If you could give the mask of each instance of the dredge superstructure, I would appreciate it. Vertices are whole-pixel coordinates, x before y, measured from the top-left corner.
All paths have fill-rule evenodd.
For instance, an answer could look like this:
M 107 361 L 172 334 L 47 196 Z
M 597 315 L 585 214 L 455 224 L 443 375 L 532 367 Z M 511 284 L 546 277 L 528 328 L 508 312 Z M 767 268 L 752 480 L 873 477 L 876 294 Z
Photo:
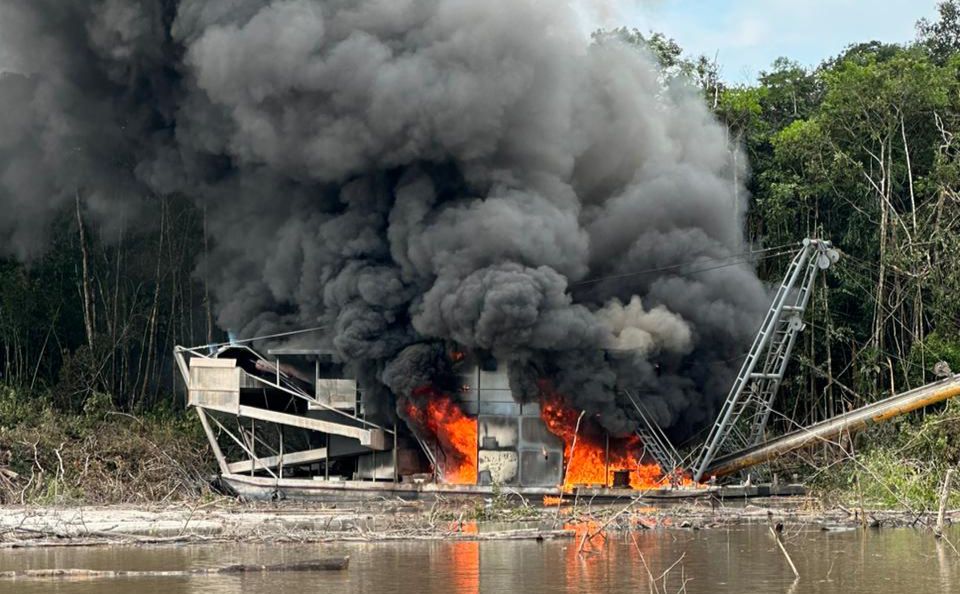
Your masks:
M 370 419 L 359 385 L 328 352 L 320 349 L 274 348 L 264 355 L 242 343 L 175 349 L 175 359 L 188 389 L 188 405 L 196 410 L 219 466 L 221 480 L 237 493 L 252 498 L 355 498 L 384 496 L 419 497 L 440 494 L 488 494 L 505 487 L 527 496 L 553 496 L 574 491 L 589 496 L 616 497 L 642 495 L 653 498 L 689 497 L 712 491 L 740 495 L 798 492 L 794 485 L 717 487 L 714 480 L 749 468 L 785 453 L 960 394 L 959 374 L 778 437 L 767 436 L 767 425 L 797 337 L 804 328 L 803 316 L 817 275 L 840 258 L 829 241 L 805 240 L 793 259 L 724 404 L 702 447 L 692 453 L 689 467 L 637 398 L 628 392 L 623 395 L 635 409 L 640 422 L 635 435 L 613 440 L 577 412 L 546 396 L 532 402 L 518 401 L 511 390 L 507 370 L 491 359 L 462 353 L 451 353 L 460 387 L 402 403 L 405 421 L 385 426 Z

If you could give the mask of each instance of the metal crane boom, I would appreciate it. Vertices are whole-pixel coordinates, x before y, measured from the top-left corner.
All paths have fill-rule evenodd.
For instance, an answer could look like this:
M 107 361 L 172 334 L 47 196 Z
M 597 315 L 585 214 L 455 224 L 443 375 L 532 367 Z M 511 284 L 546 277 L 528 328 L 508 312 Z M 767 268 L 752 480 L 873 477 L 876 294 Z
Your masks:
M 818 271 L 826 269 L 839 259 L 839 254 L 828 241 L 807 238 L 803 241 L 801 248 L 793 259 L 769 309 L 695 465 L 694 481 L 702 481 L 706 470 L 717 456 L 755 445 L 762 441 L 773 403 L 781 383 L 797 336 L 804 329 L 803 315 L 809 300 Z

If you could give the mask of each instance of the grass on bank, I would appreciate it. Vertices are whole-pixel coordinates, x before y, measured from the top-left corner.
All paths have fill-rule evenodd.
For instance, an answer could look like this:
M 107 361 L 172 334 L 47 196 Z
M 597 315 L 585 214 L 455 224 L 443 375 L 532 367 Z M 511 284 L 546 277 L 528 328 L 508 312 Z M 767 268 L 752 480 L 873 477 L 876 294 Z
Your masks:
M 141 503 L 193 499 L 209 494 L 208 478 L 215 470 L 202 430 L 195 416 L 178 411 L 160 409 L 136 416 L 116 411 L 108 394 L 95 394 L 86 399 L 80 412 L 66 412 L 50 406 L 51 399 L 41 394 L 31 395 L 7 386 L 0 386 L 0 503 L 10 504 L 111 503 Z

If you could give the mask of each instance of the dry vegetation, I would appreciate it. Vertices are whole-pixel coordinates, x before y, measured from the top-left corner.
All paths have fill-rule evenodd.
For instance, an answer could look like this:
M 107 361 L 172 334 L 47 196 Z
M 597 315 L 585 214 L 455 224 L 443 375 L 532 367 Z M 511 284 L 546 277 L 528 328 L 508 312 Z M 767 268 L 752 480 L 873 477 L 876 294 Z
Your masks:
M 91 398 L 80 414 L 65 413 L 44 405 L 41 399 L 26 398 L 9 388 L 0 388 L 0 503 L 49 504 L 78 503 L 92 504 L 157 502 L 199 498 L 209 490 L 209 476 L 214 472 L 207 446 L 193 417 L 169 413 L 155 413 L 141 417 L 114 411 L 107 397 Z

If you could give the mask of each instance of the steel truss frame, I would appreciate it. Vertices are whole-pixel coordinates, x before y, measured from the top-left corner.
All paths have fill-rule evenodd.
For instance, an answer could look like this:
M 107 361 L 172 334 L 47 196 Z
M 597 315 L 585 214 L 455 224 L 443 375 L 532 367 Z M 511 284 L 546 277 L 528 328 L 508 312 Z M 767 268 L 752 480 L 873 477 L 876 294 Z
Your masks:
M 768 311 L 695 465 L 694 481 L 702 481 L 706 470 L 717 456 L 759 444 L 765 439 L 765 430 L 797 336 L 805 327 L 803 316 L 811 295 L 818 272 L 828 268 L 839 259 L 839 254 L 829 241 L 807 238 L 793 259 Z

